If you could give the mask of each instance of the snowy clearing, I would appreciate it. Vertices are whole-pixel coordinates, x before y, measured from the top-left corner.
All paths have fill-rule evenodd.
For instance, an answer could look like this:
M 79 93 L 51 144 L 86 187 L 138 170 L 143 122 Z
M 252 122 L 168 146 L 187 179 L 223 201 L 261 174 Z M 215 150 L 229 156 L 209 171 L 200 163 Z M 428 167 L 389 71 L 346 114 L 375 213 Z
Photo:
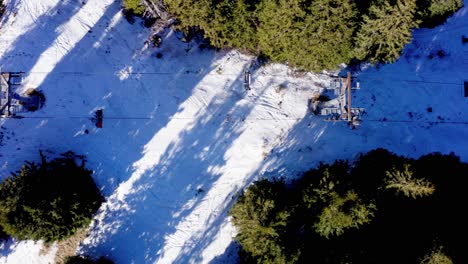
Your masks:
M 88 157 L 87 167 L 95 170 L 94 177 L 107 199 L 95 219 L 90 234 L 78 250 L 92 256 L 106 256 L 118 263 L 232 263 L 236 257 L 236 248 L 232 241 L 235 231 L 228 219 L 227 212 L 240 190 L 259 177 L 294 176 L 321 161 L 355 158 L 357 154 L 379 147 L 413 157 L 435 151 L 446 153 L 454 152 L 464 160 L 468 161 L 468 98 L 463 97 L 463 80 L 468 78 L 468 44 L 462 45 L 461 36 L 468 33 L 467 6 L 460 10 L 446 24 L 434 29 L 418 29 L 400 60 L 393 64 L 380 67 L 363 69 L 358 76 L 362 88 L 353 95 L 354 106 L 365 107 L 367 112 L 358 130 L 350 130 L 344 122 L 328 122 L 308 112 L 307 100 L 330 81 L 323 75 L 307 74 L 301 77 L 293 77 L 286 66 L 275 64 L 260 68 L 252 74 L 252 90 L 246 92 L 243 87 L 243 71 L 253 58 L 234 51 L 201 51 L 196 43 L 182 43 L 178 32 L 165 31 L 161 48 L 146 48 L 144 44 L 150 33 L 137 22 L 132 26 L 122 16 L 119 3 L 112 0 L 88 0 L 86 4 L 71 0 L 9 0 L 0 30 L 0 64 L 3 71 L 23 71 L 27 73 L 23 89 L 32 88 L 42 90 L 46 97 L 45 107 L 36 112 L 24 114 L 24 119 L 1 119 L 0 150 L 1 178 L 20 168 L 23 160 L 39 160 L 38 150 L 42 149 L 51 156 L 70 150 Z M 8 241 L 0 249 L 0 263 L 52 263 L 56 249 L 52 248 L 47 254 L 39 254 L 42 243 Z M 90 120 L 95 110 L 104 108 L 104 129 L 97 129 Z M 438 56 L 438 50 L 443 50 L 446 56 Z M 164 56 L 159 59 L 154 55 L 159 52 Z

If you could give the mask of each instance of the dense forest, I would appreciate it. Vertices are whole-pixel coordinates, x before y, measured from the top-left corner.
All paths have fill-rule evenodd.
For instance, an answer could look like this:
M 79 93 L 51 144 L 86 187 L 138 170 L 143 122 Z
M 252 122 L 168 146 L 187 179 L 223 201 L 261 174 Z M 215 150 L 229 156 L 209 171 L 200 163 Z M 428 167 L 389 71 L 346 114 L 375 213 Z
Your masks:
M 468 254 L 465 248 L 468 231 L 464 214 L 465 202 L 467 198 L 465 189 L 468 183 L 468 164 L 460 162 L 456 155 L 429 154 L 417 159 L 405 158 L 381 149 L 377 149 L 361 156 L 352 164 L 346 161 L 337 161 L 332 164 L 321 164 L 316 168 L 307 172 L 299 179 L 289 184 L 281 180 L 272 181 L 262 180 L 250 186 L 238 199 L 230 212 L 233 222 L 239 231 L 236 239 L 241 246 L 241 258 L 244 263 L 458 263 L 468 263 Z
M 295 0 L 165 0 L 166 7 L 178 20 L 178 28 L 186 32 L 201 32 L 216 48 L 236 48 L 256 55 L 260 55 L 277 62 L 284 62 L 293 67 L 314 71 L 337 68 L 340 63 L 367 61 L 375 63 L 394 62 L 400 55 L 404 46 L 410 42 L 412 29 L 419 27 L 433 27 L 444 22 L 446 18 L 462 6 L 462 0 Z M 127 9 L 133 14 L 141 15 L 144 10 L 139 0 L 124 0 Z

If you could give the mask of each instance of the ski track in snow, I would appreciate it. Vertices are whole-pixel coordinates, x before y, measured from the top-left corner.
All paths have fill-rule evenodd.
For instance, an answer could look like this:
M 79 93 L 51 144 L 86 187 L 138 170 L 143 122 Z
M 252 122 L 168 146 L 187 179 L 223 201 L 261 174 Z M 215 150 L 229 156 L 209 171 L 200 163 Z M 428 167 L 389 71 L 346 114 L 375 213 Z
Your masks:
M 357 130 L 351 130 L 343 123 L 332 123 L 311 115 L 307 108 L 307 100 L 329 80 L 322 75 L 292 76 L 286 66 L 271 64 L 252 73 L 252 90 L 245 92 L 243 86 L 243 71 L 253 58 L 234 51 L 200 51 L 196 43 L 182 43 L 178 32 L 165 31 L 161 48 L 144 47 L 149 31 L 137 23 L 131 25 L 123 19 L 118 2 L 111 0 L 89 0 L 84 6 L 81 1 L 65 0 L 9 0 L 0 30 L 0 64 L 4 71 L 24 71 L 28 73 L 23 89 L 32 87 L 43 91 L 47 99 L 45 107 L 37 112 L 24 114 L 25 119 L 1 120 L 0 149 L 1 178 L 19 168 L 24 160 L 39 160 L 38 149 L 43 149 L 51 156 L 70 150 L 87 156 L 89 168 L 94 170 L 94 177 L 107 199 L 95 217 L 90 234 L 77 251 L 98 257 L 106 256 L 118 263 L 233 263 L 236 259 L 236 247 L 232 239 L 236 233 L 226 214 L 241 189 L 260 177 L 294 177 L 321 161 L 355 158 L 357 154 L 379 147 L 387 148 L 397 153 L 414 157 L 433 151 L 454 152 L 463 160 L 468 161 L 467 124 L 437 122 L 467 122 L 468 99 L 463 97 L 463 80 L 468 78 L 468 46 L 461 43 L 461 34 L 466 33 L 467 7 L 462 9 L 439 28 L 415 30 L 413 42 L 407 46 L 400 60 L 391 65 L 362 69 L 358 76 L 362 88 L 353 95 L 354 106 L 364 107 L 367 111 L 362 124 Z M 51 263 L 55 248 L 45 255 L 39 255 L 40 243 L 8 241 L 0 247 L 0 263 Z M 96 129 L 89 119 L 97 108 L 104 108 L 104 129 Z M 433 57 L 440 50 L 446 51 L 446 58 Z M 164 54 L 160 60 L 154 56 L 157 52 Z

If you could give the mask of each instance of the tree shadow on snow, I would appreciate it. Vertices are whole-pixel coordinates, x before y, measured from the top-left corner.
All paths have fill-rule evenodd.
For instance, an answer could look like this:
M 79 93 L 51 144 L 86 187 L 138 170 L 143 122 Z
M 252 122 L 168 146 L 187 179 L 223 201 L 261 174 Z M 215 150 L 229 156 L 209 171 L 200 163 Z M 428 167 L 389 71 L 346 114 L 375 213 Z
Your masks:
M 168 124 L 175 114 L 183 110 L 179 106 L 188 99 L 197 85 L 213 68 L 212 61 L 225 55 L 206 52 L 198 55 L 196 63 L 190 55 L 197 50 L 189 50 L 169 32 L 163 45 L 172 45 L 172 54 L 183 54 L 178 59 L 178 68 L 169 74 L 160 74 L 171 58 L 149 59 L 153 54 L 151 50 L 144 50 L 144 41 L 149 31 L 139 29 L 140 34 L 130 39 L 136 28 L 121 18 L 111 24 L 111 20 L 120 10 L 119 3 L 114 3 L 106 8 L 105 13 L 81 40 L 54 66 L 52 71 L 44 74 L 44 79 L 39 87 L 47 97 L 46 107 L 36 112 L 25 114 L 26 118 L 17 123 L 9 122 L 2 124 L 20 130 L 15 137 L 30 140 L 22 144 L 8 147 L 19 147 L 2 159 L 14 162 L 18 151 L 34 153 L 39 149 L 45 149 L 55 153 L 71 150 L 87 156 L 88 167 L 95 170 L 94 177 L 106 196 L 110 196 L 121 183 L 129 179 L 134 172 L 134 164 L 145 151 L 142 147 L 156 134 Z M 193 131 L 205 131 L 194 134 L 187 130 L 180 141 L 187 146 L 199 137 L 201 141 L 192 153 L 202 152 L 202 146 L 209 146 L 222 156 L 208 153 L 209 158 L 195 158 L 189 154 L 184 154 L 179 144 L 170 146 L 170 151 L 180 152 L 174 157 L 167 153 L 158 165 L 145 175 L 138 184 L 149 190 L 143 195 L 130 195 L 129 203 L 137 213 L 116 236 L 123 237 L 122 241 L 112 241 L 115 235 L 109 234 L 109 240 L 116 243 L 102 246 L 96 255 L 116 255 L 116 259 L 125 259 L 126 255 L 109 249 L 123 247 L 138 253 L 142 252 L 140 240 L 156 233 L 151 239 L 158 242 L 143 245 L 148 256 L 138 254 L 135 258 L 144 262 L 153 258 L 155 253 L 163 244 L 164 236 L 169 229 L 164 225 L 173 225 L 184 216 L 173 218 L 174 211 L 161 206 L 162 212 L 154 212 L 151 204 L 142 201 L 157 191 L 162 195 L 173 189 L 181 195 L 172 209 L 179 209 L 198 192 L 202 189 L 207 192 L 217 175 L 204 172 L 209 164 L 222 166 L 224 153 L 236 136 L 238 127 L 225 125 L 218 130 L 209 122 L 211 118 L 224 119 L 226 113 L 240 114 L 249 110 L 234 107 L 238 94 L 227 92 L 229 103 L 225 104 L 225 98 L 216 98 L 206 107 L 214 113 L 203 113 L 196 121 Z M 33 52 L 39 56 L 58 38 L 57 29 L 77 12 L 68 1 L 64 1 L 48 13 L 55 14 L 61 9 L 61 15 L 51 18 L 45 15 L 37 21 L 49 24 L 46 28 L 38 26 L 21 36 L 3 57 L 2 62 L 11 70 L 29 71 L 40 60 L 40 56 L 34 57 L 28 53 L 34 40 L 42 44 Z M 160 224 L 159 229 L 141 232 L 141 225 L 132 233 L 132 225 L 141 223 L 138 213 L 151 209 Z M 89 119 L 97 108 L 104 108 L 104 129 L 97 129 Z M 188 172 L 179 162 L 193 163 L 200 162 L 189 167 L 193 172 L 171 188 L 166 180 Z M 198 190 L 185 190 L 192 182 L 195 176 Z M 217 137 L 220 141 L 223 133 L 225 142 L 215 145 L 210 145 Z M 168 176 L 161 172 L 170 165 L 172 170 Z M 103 68 L 103 59 L 113 69 Z M 22 162 L 24 156 L 18 155 L 16 163 Z M 19 54 L 25 55 L 26 59 L 15 59 Z M 63 9 L 74 11 L 65 15 Z M 134 244 L 129 248 L 128 242 L 133 240 Z M 164 190 L 159 188 L 166 185 L 169 189 Z M 194 64 L 202 69 L 194 69 Z M 222 134 L 213 135 L 217 131 Z
M 36 64 L 44 52 L 49 49 L 61 33 L 60 26 L 68 22 L 75 14 L 79 12 L 82 6 L 81 1 L 64 0 L 57 2 L 59 3 L 44 14 L 32 19 L 34 23 L 29 30 L 17 38 L 7 51 L 0 56 L 0 61 L 3 71 L 14 71 L 29 72 Z M 8 12 L 6 12 L 5 24 L 14 19 L 10 16 L 16 16 L 14 12 L 21 12 L 25 11 L 32 12 L 36 10 L 18 9 L 18 1 L 10 1 L 7 7 Z M 28 5 L 23 3 L 24 7 Z
M 226 208 L 229 208 L 237 191 L 220 194 L 212 191 L 220 178 L 225 177 L 223 169 L 229 161 L 229 151 L 246 127 L 244 121 L 255 104 L 238 104 L 243 95 L 242 83 L 238 80 L 224 88 L 206 104 L 206 108 L 202 108 L 191 124 L 187 125 L 184 120 L 173 120 L 169 122 L 181 122 L 185 127 L 166 149 L 158 162 L 148 169 L 132 184 L 133 191 L 125 197 L 125 203 L 114 208 L 105 208 L 109 210 L 95 227 L 95 240 L 83 247 L 83 252 L 106 252 L 118 261 L 141 263 L 149 263 L 166 257 L 167 251 L 177 250 L 175 262 L 180 263 L 191 261 L 197 262 L 201 261 L 201 253 L 213 240 L 226 218 Z M 180 237 L 180 244 L 174 245 L 168 244 L 168 239 Z M 210 212 L 203 211 L 198 207 L 202 204 L 210 204 Z M 144 254 L 134 251 L 134 248 L 144 248 Z M 189 230 L 197 227 L 203 230 Z M 150 150 L 145 155 L 152 155 Z M 105 236 L 98 236 L 102 232 Z M 198 214 L 203 216 L 198 219 Z M 194 232 L 193 236 L 188 233 Z
M 210 261 L 209 264 L 227 264 L 238 263 L 239 261 L 238 251 L 240 250 L 240 246 L 237 242 L 233 241 L 232 241 L 226 249 L 221 255 L 217 256 Z

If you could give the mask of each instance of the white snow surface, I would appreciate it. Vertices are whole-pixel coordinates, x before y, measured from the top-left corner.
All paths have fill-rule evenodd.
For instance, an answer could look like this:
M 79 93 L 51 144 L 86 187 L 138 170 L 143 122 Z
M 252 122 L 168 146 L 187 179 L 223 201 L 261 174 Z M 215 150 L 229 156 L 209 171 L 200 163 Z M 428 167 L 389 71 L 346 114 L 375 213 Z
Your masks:
M 33 88 L 43 91 L 47 100 L 44 108 L 24 115 L 24 119 L 2 119 L 0 133 L 0 177 L 5 178 L 11 172 L 19 169 L 24 160 L 39 160 L 38 149 L 43 149 L 51 158 L 69 150 L 87 156 L 87 167 L 94 170 L 93 176 L 108 201 L 100 208 L 91 227 L 90 235 L 76 251 L 95 257 L 105 256 L 119 263 L 235 263 L 237 246 L 232 242 L 236 232 L 226 214 L 240 191 L 253 181 L 262 177 L 294 177 L 322 161 L 328 162 L 338 159 L 354 159 L 360 153 L 380 147 L 412 157 L 435 151 L 446 153 L 454 152 L 468 162 L 468 98 L 463 98 L 463 80 L 468 78 L 468 44 L 462 45 L 461 36 L 468 33 L 468 10 L 465 6 L 443 25 L 433 29 L 422 29 L 414 31 L 414 40 L 406 47 L 400 60 L 393 64 L 363 68 L 357 75 L 361 89 L 353 94 L 353 106 L 365 107 L 367 112 L 360 127 L 353 131 L 343 122 L 327 122 L 321 117 L 313 116 L 308 109 L 308 99 L 328 83 L 328 76 L 312 74 L 294 75 L 285 65 L 271 64 L 253 71 L 251 90 L 246 92 L 243 87 L 243 71 L 253 58 L 235 51 L 200 50 L 196 42 L 182 43 L 180 32 L 164 31 L 162 47 L 145 47 L 144 43 L 151 33 L 137 21 L 132 26 L 122 16 L 119 0 L 89 0 L 85 2 L 74 0 L 7 0 L 7 9 L 0 27 L 0 64 L 3 71 L 23 71 L 27 73 L 22 89 Z M 56 251 L 54 247 L 46 254 L 40 255 L 41 242 L 23 241 L 6 241 L 0 248 L 0 263 L 52 263 Z M 98 108 L 104 109 L 104 128 L 98 130 L 89 119 Z M 444 50 L 445 56 L 437 56 L 439 50 Z M 159 52 L 164 56 L 159 59 L 154 55 Z

